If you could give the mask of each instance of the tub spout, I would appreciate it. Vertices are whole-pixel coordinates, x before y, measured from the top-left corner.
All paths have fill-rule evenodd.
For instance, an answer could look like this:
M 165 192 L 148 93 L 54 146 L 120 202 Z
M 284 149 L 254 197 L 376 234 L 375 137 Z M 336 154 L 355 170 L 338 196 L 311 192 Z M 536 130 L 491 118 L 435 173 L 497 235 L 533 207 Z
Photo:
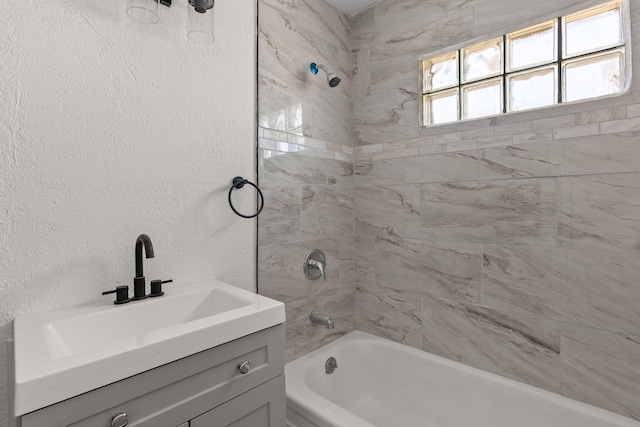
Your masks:
M 310 315 L 310 319 L 312 323 L 320 324 L 325 325 L 327 329 L 333 329 L 334 327 L 334 323 L 331 317 L 324 314 L 318 311 L 313 311 Z

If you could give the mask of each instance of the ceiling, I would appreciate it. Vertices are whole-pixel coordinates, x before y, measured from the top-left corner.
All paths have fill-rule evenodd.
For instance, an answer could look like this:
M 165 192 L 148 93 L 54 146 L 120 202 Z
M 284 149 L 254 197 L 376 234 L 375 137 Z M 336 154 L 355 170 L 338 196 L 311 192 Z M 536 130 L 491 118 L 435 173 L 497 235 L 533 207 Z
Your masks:
M 326 1 L 352 17 L 364 10 L 369 6 L 381 0 L 328 0 Z

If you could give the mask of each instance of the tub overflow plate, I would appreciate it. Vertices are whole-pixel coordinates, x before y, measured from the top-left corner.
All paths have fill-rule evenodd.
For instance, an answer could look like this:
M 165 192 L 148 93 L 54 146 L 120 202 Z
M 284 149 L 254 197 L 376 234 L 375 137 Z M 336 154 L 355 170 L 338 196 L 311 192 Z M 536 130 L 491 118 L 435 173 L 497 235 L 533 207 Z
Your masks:
M 326 362 L 325 365 L 325 372 L 328 374 L 332 374 L 338 367 L 337 360 L 333 357 L 329 357 Z

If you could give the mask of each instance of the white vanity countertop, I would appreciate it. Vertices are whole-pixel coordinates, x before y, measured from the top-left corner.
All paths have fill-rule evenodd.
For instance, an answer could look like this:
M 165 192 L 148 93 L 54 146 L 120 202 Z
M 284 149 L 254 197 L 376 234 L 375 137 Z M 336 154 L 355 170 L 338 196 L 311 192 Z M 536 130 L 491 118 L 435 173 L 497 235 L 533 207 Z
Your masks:
M 19 416 L 205 350 L 285 322 L 285 304 L 215 280 L 210 280 L 185 286 L 166 285 L 164 296 L 115 306 L 110 297 L 108 301 L 46 313 L 16 318 L 14 322 L 15 416 Z

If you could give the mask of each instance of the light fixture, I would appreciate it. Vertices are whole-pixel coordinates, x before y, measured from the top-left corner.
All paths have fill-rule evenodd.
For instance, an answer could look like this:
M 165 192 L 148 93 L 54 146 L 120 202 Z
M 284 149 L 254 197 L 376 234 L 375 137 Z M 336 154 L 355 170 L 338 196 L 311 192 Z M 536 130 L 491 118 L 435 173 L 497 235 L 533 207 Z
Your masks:
M 135 21 L 147 25 L 155 24 L 159 22 L 159 16 L 158 12 L 159 4 L 158 0 L 127 0 L 127 7 L 126 12 L 129 17 Z
M 208 9 L 209 10 L 213 8 L 214 4 L 214 0 L 189 0 L 190 5 L 193 6 L 194 10 L 199 13 L 206 13 Z
M 187 38 L 191 41 L 198 44 L 210 44 L 214 42 L 214 15 L 213 11 L 215 0 L 187 0 L 190 6 L 188 9 L 188 23 Z M 158 9 L 160 4 L 169 7 L 172 5 L 172 0 L 126 0 L 127 4 L 127 14 L 131 19 L 144 24 L 154 24 L 159 22 L 159 18 Z
M 215 0 L 188 0 L 192 8 L 189 8 L 188 13 L 188 31 L 187 36 L 190 41 L 199 44 L 210 44 L 214 42 L 214 14 L 213 9 Z

